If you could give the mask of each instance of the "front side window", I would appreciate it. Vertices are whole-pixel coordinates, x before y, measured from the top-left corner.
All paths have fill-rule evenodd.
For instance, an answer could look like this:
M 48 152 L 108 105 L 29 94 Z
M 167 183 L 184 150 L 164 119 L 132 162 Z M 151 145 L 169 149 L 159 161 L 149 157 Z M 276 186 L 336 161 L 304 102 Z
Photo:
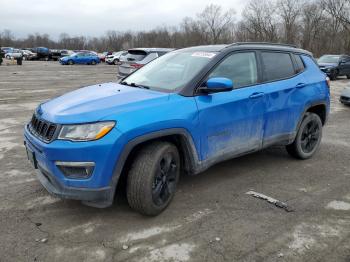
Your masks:
M 224 77 L 232 80 L 234 88 L 239 88 L 239 87 L 252 85 L 257 83 L 258 78 L 257 69 L 256 57 L 254 52 L 248 52 L 244 53 L 236 53 L 231 55 L 226 58 L 210 73 L 209 78 L 218 77 Z
M 291 77 L 295 74 L 295 70 L 289 53 L 271 52 L 262 52 L 262 57 L 263 71 L 264 81 L 272 81 Z

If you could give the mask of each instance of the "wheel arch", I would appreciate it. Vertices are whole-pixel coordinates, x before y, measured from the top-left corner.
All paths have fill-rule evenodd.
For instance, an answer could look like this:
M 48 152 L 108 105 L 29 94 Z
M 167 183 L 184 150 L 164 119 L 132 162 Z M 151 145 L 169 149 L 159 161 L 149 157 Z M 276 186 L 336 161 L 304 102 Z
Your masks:
M 175 145 L 179 151 L 181 162 L 184 171 L 189 174 L 195 173 L 197 167 L 199 162 L 198 153 L 193 141 L 193 139 L 189 132 L 185 129 L 181 128 L 173 128 L 171 129 L 167 129 L 146 134 L 135 138 L 129 141 L 124 147 L 117 160 L 115 165 L 111 182 L 111 187 L 115 190 L 119 183 L 119 180 L 123 180 L 127 176 L 127 172 L 134 158 L 138 151 L 141 147 L 146 145 L 155 141 L 166 141 L 171 143 Z M 113 197 L 115 192 L 113 192 Z
M 323 101 L 319 102 L 315 102 L 310 104 L 306 106 L 299 119 L 295 130 L 293 136 L 290 140 L 289 143 L 291 143 L 293 142 L 303 120 L 305 116 L 309 113 L 314 113 L 320 116 L 322 123 L 323 127 L 325 125 L 328 119 L 327 108 L 327 103 Z

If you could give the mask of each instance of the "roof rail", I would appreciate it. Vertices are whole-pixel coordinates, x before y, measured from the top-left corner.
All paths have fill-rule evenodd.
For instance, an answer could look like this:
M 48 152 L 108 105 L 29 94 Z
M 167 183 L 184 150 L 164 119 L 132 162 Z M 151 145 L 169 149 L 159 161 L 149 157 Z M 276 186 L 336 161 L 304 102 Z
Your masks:
M 237 42 L 235 43 L 229 44 L 227 47 L 243 45 L 262 45 L 279 46 L 284 46 L 288 47 L 299 48 L 295 45 L 291 44 L 278 43 L 262 42 Z

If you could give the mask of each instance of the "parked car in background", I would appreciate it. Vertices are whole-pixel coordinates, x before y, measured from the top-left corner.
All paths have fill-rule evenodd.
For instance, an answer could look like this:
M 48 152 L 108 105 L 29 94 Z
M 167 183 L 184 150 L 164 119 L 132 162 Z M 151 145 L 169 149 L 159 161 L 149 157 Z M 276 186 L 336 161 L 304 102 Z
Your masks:
M 350 86 L 346 88 L 341 92 L 340 99 L 339 99 L 341 103 L 344 103 L 342 104 L 350 106 Z
M 8 59 L 14 59 L 18 58 L 23 57 L 23 52 L 19 49 L 11 49 L 13 50 L 9 51 L 5 54 L 5 58 Z
M 33 60 L 37 59 L 37 54 L 32 52 L 33 51 L 23 49 L 22 51 L 24 59 L 27 60 Z
M 61 57 L 61 50 L 57 49 L 50 49 L 50 59 L 55 60 L 53 61 L 58 61 Z
M 50 59 L 51 53 L 49 48 L 43 47 L 35 47 L 37 48 L 32 48 L 31 51 L 37 54 L 37 59 L 39 60 L 43 60 L 48 61 Z
M 350 78 L 350 56 L 346 55 L 324 55 L 317 60 L 318 64 L 320 68 L 323 72 L 327 74 L 331 80 L 335 80 L 338 76 L 346 76 L 349 80 Z
M 8 52 L 12 52 L 14 48 L 10 47 L 1 47 L 1 51 L 5 54 Z
M 59 62 L 63 65 L 83 64 L 95 65 L 101 62 L 98 56 L 92 53 L 83 52 L 81 53 L 75 53 L 69 56 L 66 56 L 59 59 Z
M 25 126 L 24 137 L 28 158 L 37 170 L 37 176 L 44 187 L 55 196 L 79 200 L 88 205 L 101 208 L 112 205 L 122 173 L 125 180 L 127 200 L 130 206 L 142 214 L 154 216 L 162 212 L 169 204 L 174 196 L 180 174 L 195 175 L 222 161 L 253 152 L 275 145 L 284 146 L 289 154 L 298 159 L 308 159 L 315 155 L 321 142 L 323 126 L 326 124 L 330 109 L 330 95 L 328 79 L 319 69 L 310 52 L 292 47 L 274 44 L 237 43 L 229 45 L 218 45 L 191 47 L 171 52 L 151 62 L 117 83 L 99 84 L 79 89 L 39 105 L 34 112 L 30 121 Z
M 75 53 L 71 50 L 61 50 L 61 58 L 66 56 L 70 56 L 71 55 Z
M 97 55 L 99 58 L 101 62 L 105 62 L 105 55 L 102 53 L 98 53 Z
M 110 65 L 118 65 L 120 61 L 120 57 L 123 55 L 125 55 L 129 52 L 125 51 L 121 51 L 117 52 L 113 52 L 112 54 L 106 56 L 106 58 L 105 62 Z
M 120 61 L 120 63 L 118 67 L 118 73 L 117 78 L 122 78 L 127 76 L 151 61 L 165 54 L 174 50 L 175 49 L 165 48 L 133 48 L 135 49 L 130 49 L 126 55 Z

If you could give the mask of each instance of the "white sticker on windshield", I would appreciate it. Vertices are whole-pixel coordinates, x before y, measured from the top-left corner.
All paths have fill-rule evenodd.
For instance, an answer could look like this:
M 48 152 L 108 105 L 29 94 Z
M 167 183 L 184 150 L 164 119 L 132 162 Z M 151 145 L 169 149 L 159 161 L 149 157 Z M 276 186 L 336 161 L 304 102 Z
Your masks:
M 199 57 L 203 57 L 211 59 L 212 58 L 216 55 L 215 53 L 207 52 L 196 52 L 191 55 L 192 56 Z

